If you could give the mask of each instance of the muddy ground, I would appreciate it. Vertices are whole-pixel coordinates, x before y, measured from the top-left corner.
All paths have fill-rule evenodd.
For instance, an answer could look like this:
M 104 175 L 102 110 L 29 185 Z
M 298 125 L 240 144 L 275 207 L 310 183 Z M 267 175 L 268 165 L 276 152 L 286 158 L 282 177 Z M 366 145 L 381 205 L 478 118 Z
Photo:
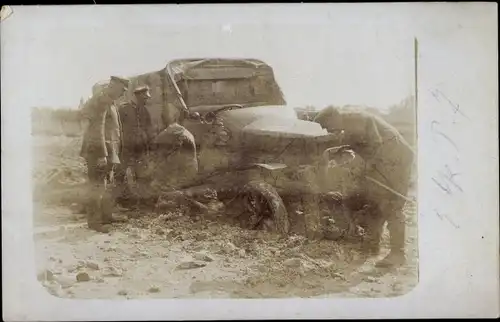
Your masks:
M 368 259 L 353 246 L 332 241 L 309 241 L 300 236 L 280 237 L 266 232 L 245 230 L 224 222 L 223 211 L 212 217 L 193 214 L 173 213 L 160 214 L 121 212 L 130 218 L 126 223 L 114 224 L 110 234 L 101 234 L 87 229 L 84 215 L 79 212 L 78 202 L 82 200 L 85 180 L 83 161 L 78 158 L 80 139 L 61 136 L 35 136 L 34 141 L 33 167 L 34 187 L 34 234 L 38 279 L 52 295 L 67 298 L 109 299 L 114 298 L 260 298 L 309 297 L 390 297 L 402 295 L 410 291 L 418 282 L 417 237 L 416 209 L 412 206 L 406 209 L 408 228 L 408 265 L 393 271 L 383 271 L 373 268 L 374 258 Z M 386 232 L 383 252 L 379 259 L 388 252 Z

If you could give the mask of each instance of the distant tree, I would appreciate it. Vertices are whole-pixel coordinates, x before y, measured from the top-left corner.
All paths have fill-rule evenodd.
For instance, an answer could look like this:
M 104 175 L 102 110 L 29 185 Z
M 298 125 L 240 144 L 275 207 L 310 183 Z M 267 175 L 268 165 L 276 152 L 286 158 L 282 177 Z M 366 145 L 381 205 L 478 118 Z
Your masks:
M 85 103 L 86 103 L 83 97 L 80 99 L 80 102 L 78 108 L 80 110 L 84 107 Z

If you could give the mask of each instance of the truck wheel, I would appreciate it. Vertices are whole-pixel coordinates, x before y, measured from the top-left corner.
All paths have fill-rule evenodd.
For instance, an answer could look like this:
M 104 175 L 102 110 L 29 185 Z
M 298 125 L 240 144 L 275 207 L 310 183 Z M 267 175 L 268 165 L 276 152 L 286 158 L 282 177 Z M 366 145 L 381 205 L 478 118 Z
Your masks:
M 269 219 L 273 221 L 272 230 L 273 230 L 281 234 L 286 235 L 289 233 L 290 226 L 287 211 L 283 201 L 274 187 L 266 182 L 252 181 L 245 185 L 243 189 L 243 200 L 246 214 L 250 213 L 250 216 L 247 220 L 247 226 L 254 229 L 262 224 L 269 224 Z

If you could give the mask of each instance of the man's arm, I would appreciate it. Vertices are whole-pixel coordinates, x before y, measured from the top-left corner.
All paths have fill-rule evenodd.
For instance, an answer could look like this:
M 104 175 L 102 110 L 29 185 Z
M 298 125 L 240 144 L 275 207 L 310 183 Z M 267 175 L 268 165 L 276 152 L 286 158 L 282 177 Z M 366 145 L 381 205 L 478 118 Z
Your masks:
M 108 155 L 106 146 L 105 141 L 105 122 L 108 108 L 104 93 L 101 92 L 93 98 L 92 112 L 95 116 L 94 122 L 97 122 L 96 134 L 96 142 L 95 142 L 97 150 L 96 152 L 97 154 L 96 156 L 100 159 L 106 158 Z M 101 162 L 105 160 L 100 160 Z
M 107 107 L 103 105 L 99 104 L 98 109 L 98 116 L 97 120 L 99 123 L 99 132 L 98 143 L 99 151 L 98 149 L 99 154 L 98 157 L 100 158 L 104 158 L 108 156 L 105 139 L 105 122 L 107 114 Z
M 380 133 L 378 128 L 378 124 L 375 118 L 369 117 L 366 121 L 365 128 L 364 149 L 366 154 L 372 156 L 376 154 L 378 150 L 383 144 L 383 139 Z
M 109 130 L 112 131 L 112 139 L 117 140 L 119 140 L 121 135 L 120 130 L 121 130 L 121 126 L 119 117 L 117 109 L 117 107 L 113 105 L 112 105 L 108 107 L 108 112 L 106 113 L 110 113 L 111 119 L 111 124 L 112 128 Z
M 112 104 L 107 107 L 106 127 L 105 132 L 106 132 L 105 137 L 108 141 L 106 143 L 107 149 L 107 161 L 115 164 L 120 162 L 120 155 L 122 147 L 121 134 L 121 124 L 116 105 Z

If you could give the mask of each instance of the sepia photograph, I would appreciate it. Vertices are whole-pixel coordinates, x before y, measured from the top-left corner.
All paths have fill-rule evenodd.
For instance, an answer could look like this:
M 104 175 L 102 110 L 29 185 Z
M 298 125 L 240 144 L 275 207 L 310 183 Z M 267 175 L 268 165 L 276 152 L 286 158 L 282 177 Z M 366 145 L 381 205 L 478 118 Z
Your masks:
M 389 30 L 370 31 L 368 25 L 353 25 L 347 37 L 343 28 L 321 29 L 313 25 L 224 25 L 191 23 L 188 27 L 172 25 L 135 27 L 107 21 L 93 28 L 72 26 L 61 31 L 48 30 L 37 40 L 40 63 L 33 67 L 36 75 L 51 67 L 59 76 L 46 81 L 44 99 L 32 107 L 34 200 L 34 233 L 39 281 L 53 296 L 73 298 L 265 298 L 311 297 L 334 293 L 340 296 L 369 297 L 392 297 L 407 293 L 418 281 L 415 76 L 417 40 Z M 120 47 L 127 38 L 130 45 Z
M 9 102 L 29 115 L 30 138 L 9 145 L 30 150 L 30 197 L 29 232 L 33 242 L 32 277 L 49 297 L 66 300 L 239 299 L 393 299 L 407 296 L 420 285 L 421 271 L 422 235 L 434 232 L 444 239 L 452 233 L 437 232 L 438 224 L 429 224 L 429 216 L 455 230 L 464 223 L 440 209 L 429 215 L 430 199 L 422 199 L 420 192 L 443 198 L 469 190 L 448 162 L 446 178 L 428 175 L 430 166 L 422 168 L 425 160 L 445 158 L 437 155 L 456 143 L 440 127 L 445 121 L 432 119 L 430 132 L 441 133 L 441 146 L 434 148 L 426 142 L 424 156 L 420 152 L 430 118 L 420 117 L 422 103 L 430 111 L 429 96 L 435 104 L 452 104 L 448 91 L 422 88 L 422 61 L 433 44 L 413 30 L 409 7 L 329 5 L 305 5 L 301 16 L 296 5 L 242 5 L 31 6 L 14 8 L 2 20 L 2 48 L 2 82 L 9 81 Z M 445 244 L 433 238 L 431 244 L 445 254 Z M 498 241 L 498 231 L 487 242 Z

